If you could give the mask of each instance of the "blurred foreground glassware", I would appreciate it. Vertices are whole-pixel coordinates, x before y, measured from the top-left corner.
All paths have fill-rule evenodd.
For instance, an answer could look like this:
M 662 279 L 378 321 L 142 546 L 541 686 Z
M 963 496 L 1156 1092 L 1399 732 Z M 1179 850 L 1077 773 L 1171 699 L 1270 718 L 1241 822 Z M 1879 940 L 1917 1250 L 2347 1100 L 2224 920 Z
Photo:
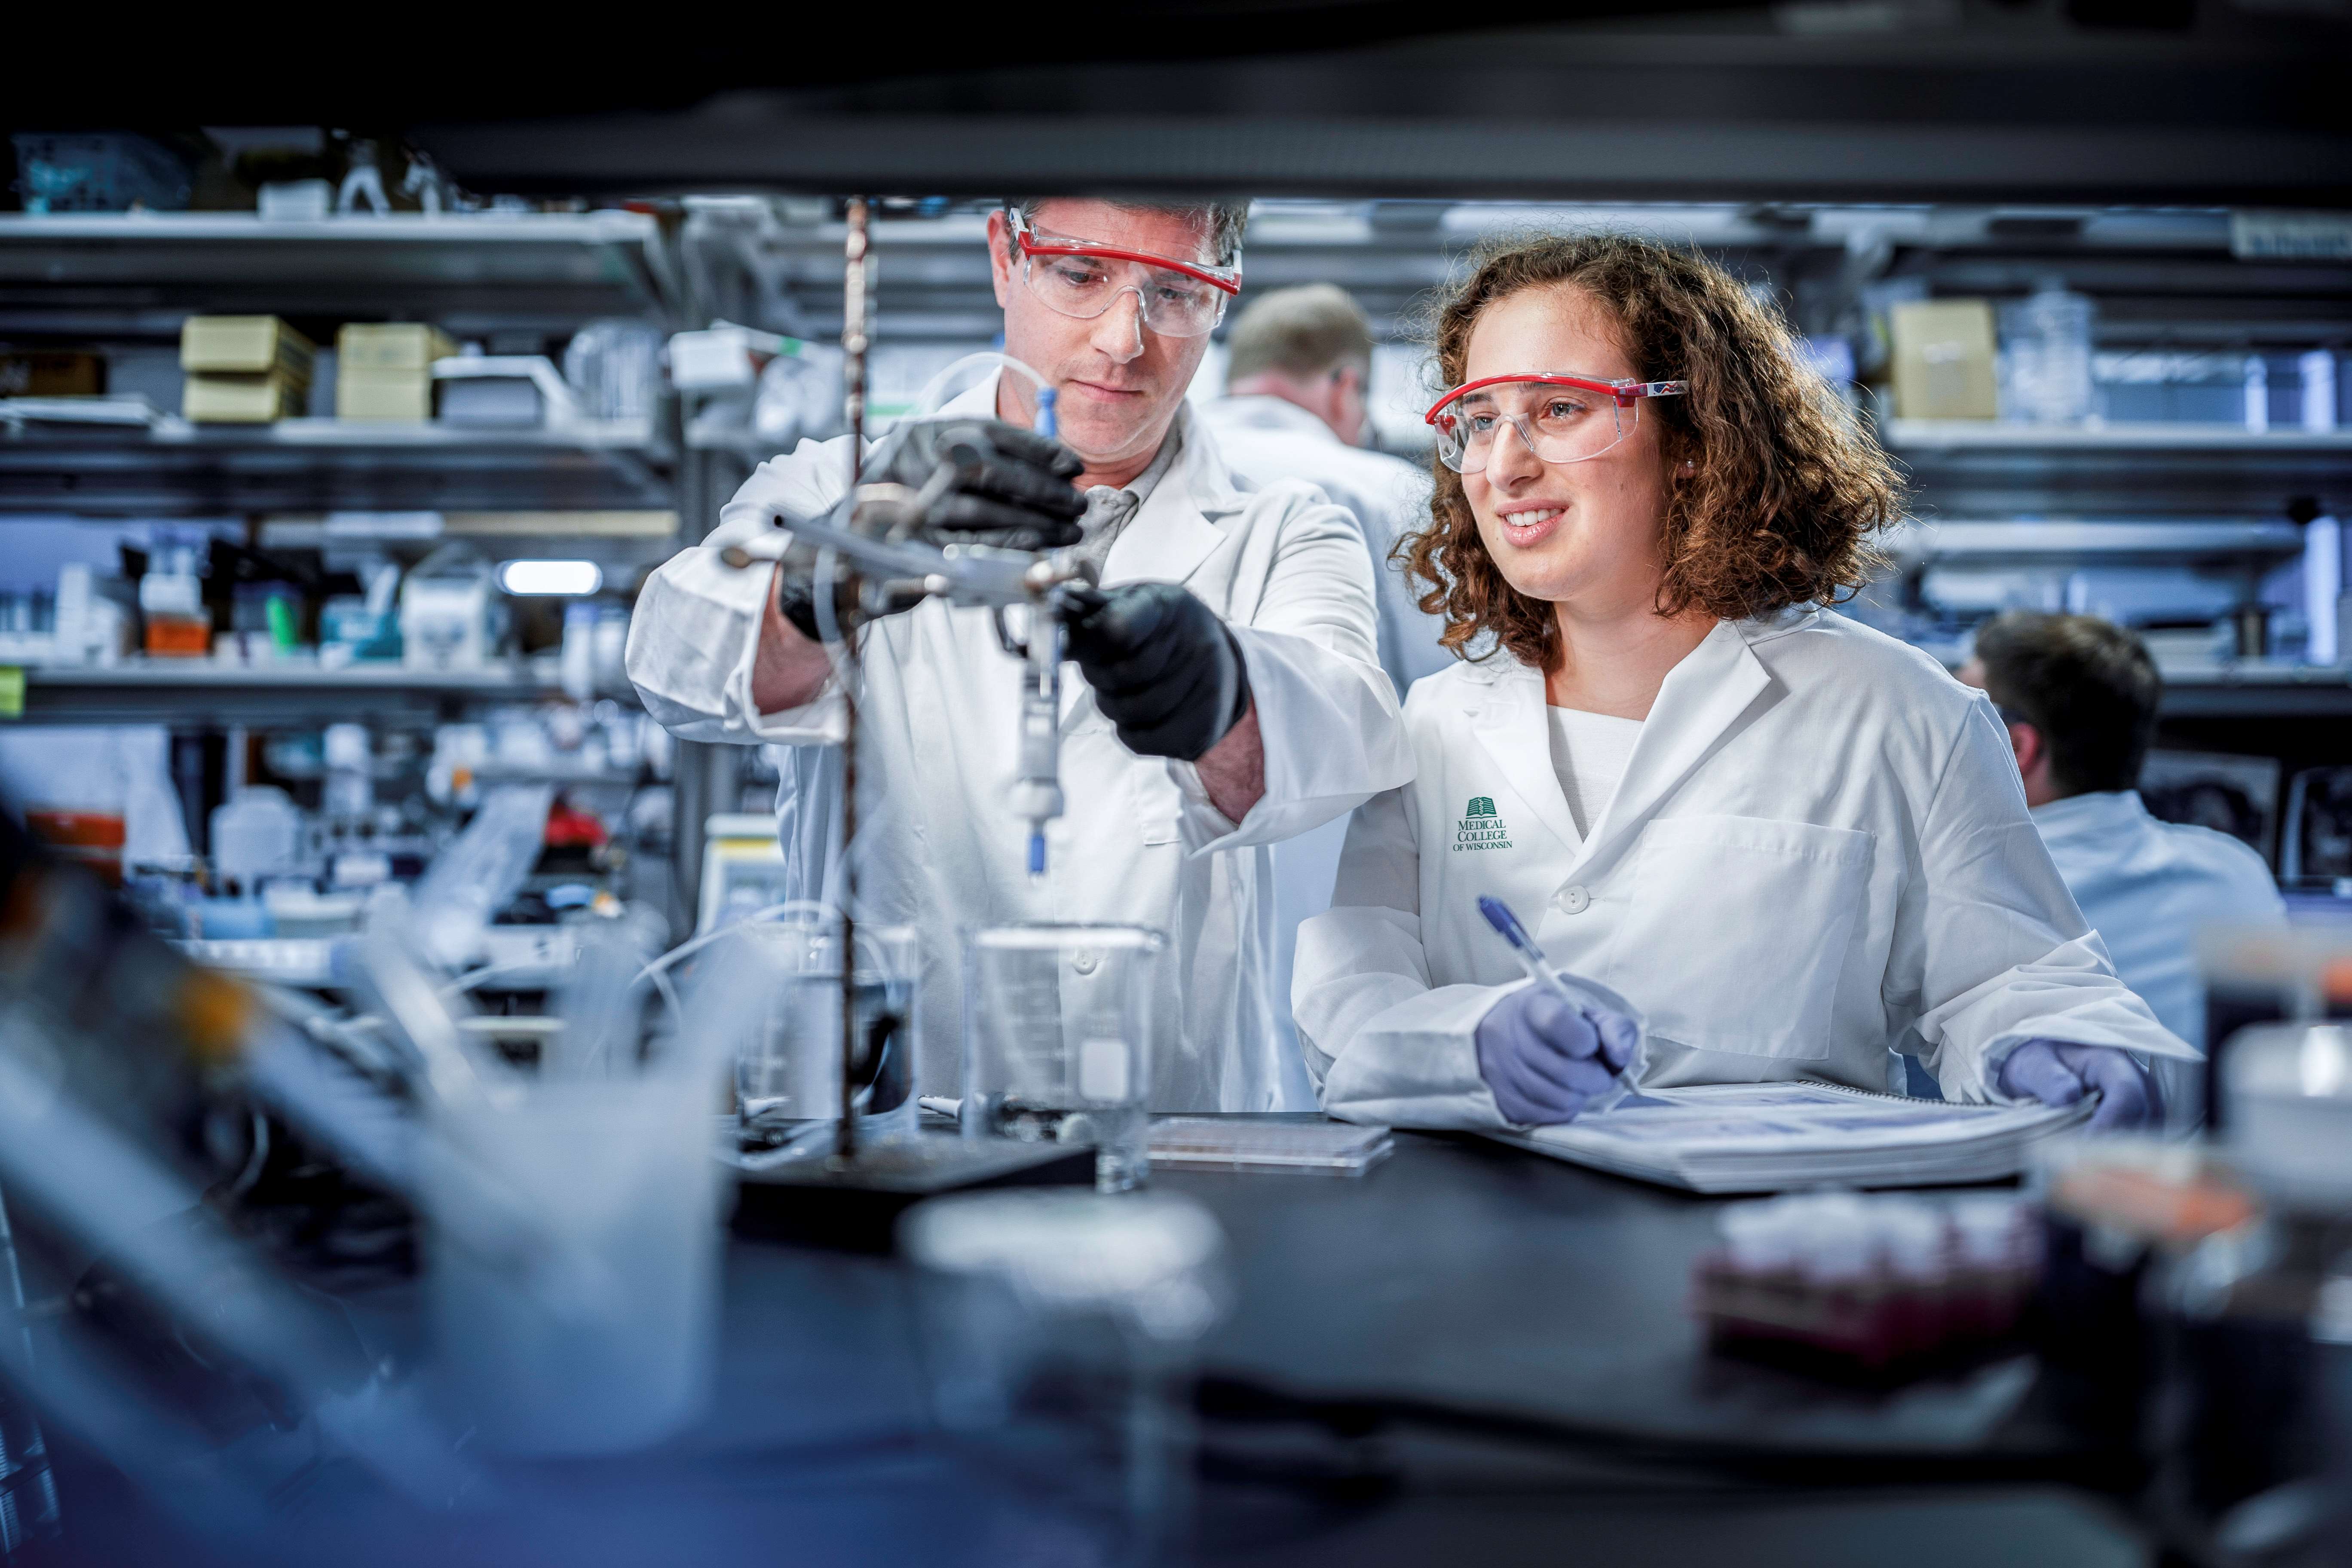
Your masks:
M 495 1095 L 435 1103 L 423 1147 L 422 1184 L 429 1222 L 426 1294 L 442 1402 L 491 1451 L 524 1455 L 621 1453 L 657 1442 L 692 1421 L 707 1400 L 714 1352 L 719 1190 L 709 1130 L 715 1083 L 699 1071 L 663 1064 L 607 1078 L 516 1084 Z
M 764 999 L 759 1018 L 740 1035 L 735 1067 L 739 1122 L 747 1147 L 790 1148 L 805 1142 L 814 1152 L 840 1114 L 842 1072 L 840 928 L 837 917 L 813 910 L 773 920 L 745 922 L 710 957 L 718 963 L 756 965 Z M 912 1135 L 919 1117 L 912 1088 L 917 1036 L 919 952 L 911 928 L 860 925 L 856 929 L 857 1045 L 853 1089 L 861 1140 Z
M 1140 1564 L 1181 1561 L 1192 1525 L 1194 1435 L 1191 1416 L 1199 1339 L 1223 1318 L 1230 1299 L 1223 1231 L 1206 1207 L 1180 1194 L 1153 1193 L 1113 1201 L 1066 1189 L 982 1193 L 938 1198 L 915 1207 L 899 1222 L 899 1251 L 919 1268 L 919 1319 L 935 1419 L 950 1433 L 997 1433 L 1018 1425 L 1042 1440 L 1007 1446 L 1052 1473 L 1051 1491 L 1112 1522 L 1112 1560 Z M 1118 1470 L 1089 1488 L 1088 1468 L 1115 1454 Z
M 1148 928 L 1104 924 L 1033 924 L 978 930 L 966 937 L 962 1128 L 966 1136 L 1096 1143 L 1098 1192 L 1131 1190 L 1148 1179 L 1151 1009 L 1164 936 Z

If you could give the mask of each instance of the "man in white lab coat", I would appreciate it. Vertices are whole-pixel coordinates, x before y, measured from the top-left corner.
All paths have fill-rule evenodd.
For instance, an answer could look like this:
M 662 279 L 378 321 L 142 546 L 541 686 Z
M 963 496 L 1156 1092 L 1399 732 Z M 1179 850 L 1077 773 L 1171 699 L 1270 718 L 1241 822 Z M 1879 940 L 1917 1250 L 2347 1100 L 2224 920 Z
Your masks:
M 2088 616 L 2011 612 L 1985 626 L 1960 679 L 1989 692 L 2006 725 L 2033 820 L 2084 915 L 2103 939 L 2121 977 L 2173 1035 L 2204 1048 L 2203 992 L 2194 954 L 2197 931 L 2206 925 L 2284 925 L 2284 903 L 2262 857 L 2234 837 L 2205 828 L 2160 821 L 2148 813 L 2135 787 L 2155 730 L 2162 680 L 2143 643 L 2127 630 Z M 2172 1127 L 2194 1126 L 2202 1120 L 2202 1074 L 2197 1063 L 2161 1059 L 2154 1063 Z
M 1444 620 L 1424 613 L 1390 552 L 1402 535 L 1427 523 L 1431 479 L 1423 468 L 1360 444 L 1365 433 L 1372 340 L 1366 315 L 1354 300 L 1337 285 L 1320 284 L 1278 289 L 1259 297 L 1240 313 L 1227 338 L 1227 394 L 1199 409 L 1235 471 L 1260 484 L 1284 479 L 1306 480 L 1349 511 L 1361 528 L 1375 573 L 1381 658 L 1402 699 L 1413 681 L 1455 662 L 1439 644 Z M 1348 821 L 1344 816 L 1284 842 L 1274 850 L 1276 973 L 1279 1026 L 1290 1034 L 1289 993 L 1297 926 L 1328 907 Z
M 1069 629 L 1078 675 L 1066 683 L 1060 767 L 1069 808 L 1049 835 L 1046 877 L 1027 876 L 1024 831 L 1004 799 L 1015 769 L 1020 665 L 1002 651 L 989 613 L 930 602 L 871 623 L 863 633 L 857 912 L 917 929 L 925 960 L 916 1077 L 923 1093 L 959 1093 L 961 929 L 1029 921 L 1128 921 L 1165 931 L 1171 949 L 1155 985 L 1152 1105 L 1160 1110 L 1257 1110 L 1312 1107 L 1311 1091 L 1272 1027 L 1269 845 L 1335 817 L 1409 773 L 1393 689 L 1377 662 L 1371 566 L 1352 519 L 1303 484 L 1244 488 L 1182 399 L 1225 294 L 1237 288 L 1241 214 L 1234 209 L 1051 199 L 1019 201 L 990 216 L 989 239 L 1007 352 L 1055 388 L 1059 438 L 1078 459 L 1053 458 L 1026 432 L 1036 404 L 1025 377 L 992 376 L 941 410 L 959 438 L 985 448 L 987 473 L 962 480 L 950 505 L 969 536 L 1054 542 L 1068 518 L 1037 477 L 1075 481 L 1087 553 L 1099 562 L 1103 592 Z M 781 839 L 798 892 L 834 894 L 844 712 L 806 576 L 726 567 L 716 547 L 764 531 L 778 513 L 822 514 L 843 494 L 848 454 L 837 440 L 764 463 L 728 506 L 711 540 L 667 563 L 646 584 L 632 628 L 628 668 L 650 710 L 684 739 L 787 744 L 779 803 Z M 919 478 L 947 425 L 896 432 L 868 460 L 867 477 Z

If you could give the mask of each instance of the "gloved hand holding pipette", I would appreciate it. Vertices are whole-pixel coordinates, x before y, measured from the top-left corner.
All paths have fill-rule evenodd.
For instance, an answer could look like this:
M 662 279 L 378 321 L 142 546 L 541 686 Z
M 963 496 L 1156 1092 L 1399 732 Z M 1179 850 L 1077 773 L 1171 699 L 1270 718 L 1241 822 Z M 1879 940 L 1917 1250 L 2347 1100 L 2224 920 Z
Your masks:
M 1641 1064 L 1642 1022 L 1631 1013 L 1607 1005 L 1599 988 L 1585 985 L 1585 995 L 1551 968 L 1510 909 L 1491 895 L 1479 900 L 1480 911 L 1508 943 L 1535 984 L 1503 996 L 1476 1025 L 1475 1039 L 1478 1068 L 1504 1116 L 1514 1124 L 1540 1125 L 1568 1121 L 1587 1111 L 1606 1110 L 1637 1089 Z

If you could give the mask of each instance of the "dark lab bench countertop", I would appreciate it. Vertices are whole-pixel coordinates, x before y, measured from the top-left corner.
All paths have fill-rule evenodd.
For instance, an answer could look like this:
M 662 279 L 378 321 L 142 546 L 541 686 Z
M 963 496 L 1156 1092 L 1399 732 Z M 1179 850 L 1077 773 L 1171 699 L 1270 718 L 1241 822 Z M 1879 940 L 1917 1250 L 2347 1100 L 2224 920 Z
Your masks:
M 1201 1509 L 1216 1562 L 1558 1561 L 1570 1541 L 1623 1563 L 1879 1563 L 1899 1549 L 1908 1568 L 1948 1563 L 2129 1563 L 2140 1556 L 2109 1503 L 2054 1483 L 2083 1470 L 2067 1431 L 2040 1414 L 2034 1363 L 2021 1355 L 1889 1392 L 1847 1389 L 1710 1355 L 1685 1300 L 1693 1259 L 1713 1241 L 1718 1201 L 1647 1187 L 1467 1136 L 1398 1133 L 1395 1154 L 1361 1176 L 1160 1171 L 1152 1186 L 1193 1196 L 1213 1211 L 1227 1237 L 1233 1310 L 1200 1347 L 1202 1371 L 1227 1402 L 1296 1399 L 1307 1415 L 1369 1426 L 1389 1479 L 1351 1495 L 1344 1483 L 1271 1502 L 1264 1477 L 1204 1486 Z M 852 1455 L 915 1457 L 929 1427 L 912 1271 L 893 1260 L 738 1241 L 729 1248 L 721 1400 L 677 1451 L 734 1470 L 756 1454 L 849 1464 Z M 964 1560 L 947 1540 L 883 1529 L 887 1541 L 934 1561 Z
M 1225 1230 L 1233 1307 L 1202 1343 L 1196 1562 L 1369 1568 L 1392 1563 L 1762 1565 L 2127 1564 L 2148 1560 L 2119 1505 L 2082 1485 L 2081 1453 L 2041 1409 L 2034 1363 L 2023 1356 L 1885 1393 L 1837 1387 L 1709 1355 L 1685 1303 L 1692 1259 L 1712 1241 L 1718 1202 L 1643 1186 L 1470 1137 L 1398 1133 L 1394 1154 L 1360 1177 L 1161 1171 L 1152 1185 L 1197 1197 Z M 274 1498 L 273 1563 L 596 1568 L 656 1563 L 913 1563 L 1052 1568 L 1104 1563 L 1105 1498 L 1117 1501 L 1118 1422 L 1074 1423 L 1042 1451 L 1016 1433 L 950 1436 L 933 1421 L 924 1360 L 923 1281 L 889 1258 L 735 1238 L 727 1245 L 718 1382 L 709 1414 L 656 1451 L 593 1462 L 484 1465 L 473 1497 L 416 1511 L 328 1465 L 299 1475 Z M 394 1363 L 417 1364 L 420 1293 L 414 1280 L 345 1299 L 355 1326 Z M 142 1560 L 103 1552 L 110 1519 L 83 1492 L 77 1562 Z M 255 1562 L 181 1551 L 190 1565 Z

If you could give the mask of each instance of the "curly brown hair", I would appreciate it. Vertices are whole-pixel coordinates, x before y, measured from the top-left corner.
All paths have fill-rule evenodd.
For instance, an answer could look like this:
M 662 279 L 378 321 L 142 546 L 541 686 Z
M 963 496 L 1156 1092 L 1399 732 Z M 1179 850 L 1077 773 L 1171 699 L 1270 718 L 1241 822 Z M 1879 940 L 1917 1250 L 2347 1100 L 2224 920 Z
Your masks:
M 1601 233 L 1504 240 L 1477 254 L 1467 277 L 1437 301 L 1433 332 L 1436 365 L 1445 387 L 1462 383 L 1472 329 L 1486 308 L 1526 289 L 1566 286 L 1582 289 L 1610 310 L 1642 379 L 1687 379 L 1688 395 L 1645 401 L 1670 465 L 1695 460 L 1696 472 L 1675 475 L 1659 541 L 1665 569 L 1655 608 L 1664 616 L 1696 608 L 1724 620 L 1763 616 L 1794 605 L 1848 598 L 1885 566 L 1869 536 L 1900 517 L 1904 486 L 1893 463 L 1799 359 L 1787 324 L 1710 258 L 1641 237 Z M 1483 635 L 1535 668 L 1549 671 L 1560 655 L 1552 606 L 1514 590 L 1486 552 L 1458 475 L 1434 460 L 1430 526 L 1401 539 L 1391 556 L 1428 590 L 1417 603 L 1448 623 L 1440 641 L 1460 657 Z

